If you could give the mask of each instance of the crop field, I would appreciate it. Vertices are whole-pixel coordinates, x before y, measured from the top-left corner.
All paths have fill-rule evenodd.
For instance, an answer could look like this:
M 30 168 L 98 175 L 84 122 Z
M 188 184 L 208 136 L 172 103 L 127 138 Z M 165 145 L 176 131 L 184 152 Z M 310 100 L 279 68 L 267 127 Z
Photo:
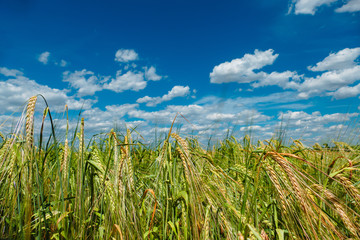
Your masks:
M 231 137 L 219 141 L 207 150 L 194 138 L 187 138 L 170 130 L 167 136 L 153 148 L 132 137 L 136 132 L 133 128 L 122 132 L 112 130 L 106 134 L 95 136 L 85 142 L 86 122 L 82 118 L 74 132 L 66 131 L 66 136 L 61 139 L 56 136 L 54 126 L 50 126 L 50 137 L 43 136 L 43 127 L 39 133 L 34 133 L 34 111 L 37 97 L 33 96 L 28 102 L 23 127 L 12 134 L 1 134 L 0 147 L 0 239 L 265 239 L 360 239 L 360 149 L 343 142 L 334 142 L 331 148 L 317 144 L 308 148 L 295 139 L 290 145 L 285 145 L 278 139 L 253 143 L 248 135 L 238 139 Z M 43 118 L 51 118 L 51 112 L 46 107 Z

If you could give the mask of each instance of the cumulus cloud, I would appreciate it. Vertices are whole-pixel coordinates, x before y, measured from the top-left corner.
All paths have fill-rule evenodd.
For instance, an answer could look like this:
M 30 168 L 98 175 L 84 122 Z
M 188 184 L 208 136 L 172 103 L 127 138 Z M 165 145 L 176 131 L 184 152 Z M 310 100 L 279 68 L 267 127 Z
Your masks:
M 291 131 L 291 137 L 296 138 L 303 137 L 312 138 L 321 136 L 324 137 L 324 133 L 335 133 L 340 130 L 337 126 L 357 116 L 357 113 L 343 114 L 345 113 L 321 114 L 319 111 L 310 113 L 302 111 L 289 111 L 279 114 L 278 119 L 260 112 L 251 105 L 247 105 L 247 100 L 243 98 L 229 99 L 225 99 L 221 101 L 216 97 L 207 97 L 207 99 L 200 99 L 198 103 L 187 105 L 168 105 L 163 109 L 155 111 L 146 111 L 139 108 L 139 104 L 132 104 L 114 105 L 106 106 L 104 110 L 97 108 L 87 109 L 82 115 L 87 119 L 87 130 L 98 132 L 102 130 L 107 131 L 114 127 L 115 123 L 127 125 L 128 123 L 137 126 L 137 131 L 141 133 L 145 139 L 152 139 L 152 134 L 163 131 L 167 132 L 177 113 L 181 113 L 187 120 L 185 121 L 179 114 L 176 124 L 182 124 L 180 132 L 184 134 L 191 133 L 195 134 L 200 138 L 206 139 L 209 135 L 216 139 L 224 137 L 227 131 L 237 125 L 238 132 L 233 132 L 240 137 L 246 132 L 250 131 L 253 137 L 262 139 L 272 136 L 281 123 L 287 126 L 288 131 Z M 271 98 L 255 99 L 254 101 L 258 103 L 263 103 L 287 101 L 286 96 L 278 97 L 274 96 Z M 248 98 L 249 102 L 253 98 Z
M 42 53 L 41 53 L 38 58 L 38 61 L 46 65 L 49 63 L 51 63 L 58 66 L 65 67 L 68 65 L 68 62 L 63 59 L 62 59 L 59 61 L 53 57 L 51 57 L 51 61 L 50 62 L 50 57 L 51 53 L 47 51 Z
M 271 117 L 263 114 L 254 109 L 247 109 L 244 107 L 234 109 L 234 108 L 221 107 L 217 101 L 203 101 L 202 105 L 197 104 L 183 105 L 167 105 L 164 109 L 156 111 L 147 111 L 136 108 L 132 110 L 127 111 L 127 117 L 131 119 L 137 119 L 145 122 L 148 127 L 155 125 L 159 127 L 168 127 L 173 121 L 175 116 L 179 113 L 176 124 L 183 124 L 180 131 L 183 133 L 193 133 L 202 138 L 210 135 L 215 139 L 224 137 L 229 129 L 233 128 L 234 124 L 241 127 L 245 125 L 248 126 L 255 123 L 260 126 L 266 124 Z M 223 106 L 227 105 L 227 101 L 231 102 L 235 102 L 235 99 L 227 99 Z M 266 128 L 264 126 L 258 134 L 263 134 Z M 148 134 L 152 131 L 148 130 L 145 134 Z M 186 120 L 182 118 L 183 115 L 186 119 Z
M 229 82 L 248 83 L 264 78 L 267 74 L 263 72 L 254 72 L 254 70 L 258 70 L 265 66 L 273 64 L 273 63 L 278 56 L 278 54 L 274 54 L 274 49 L 269 49 L 265 51 L 255 50 L 254 54 L 245 54 L 244 57 L 232 60 L 231 62 L 225 62 L 215 66 L 210 74 L 210 83 L 224 83 Z
M 67 71 L 63 73 L 63 81 L 65 82 L 69 82 L 70 86 L 78 90 L 78 96 L 85 96 L 94 95 L 96 91 L 101 91 L 102 89 L 101 82 L 105 81 L 103 80 L 105 79 L 102 80 L 98 77 L 94 75 L 93 71 L 88 71 L 84 69 L 80 71 L 71 72 Z
M 97 100 L 88 100 L 76 99 L 72 96 L 68 95 L 69 91 L 52 88 L 46 85 L 42 85 L 33 80 L 26 77 L 24 75 L 21 71 L 12 69 L 12 70 L 5 68 L 0 68 L 0 73 L 6 78 L 0 77 L 0 99 L 1 103 L 0 109 L 0 113 L 12 112 L 17 110 L 31 97 L 35 95 L 39 94 L 43 95 L 46 99 L 50 106 L 52 111 L 63 111 L 65 104 L 67 104 L 70 109 L 77 110 L 82 108 L 87 109 L 91 107 Z
M 274 55 L 273 50 L 269 49 L 265 55 L 269 57 L 273 56 L 272 60 L 264 61 L 255 67 L 251 63 L 256 62 L 253 57 L 259 56 L 259 52 L 252 55 L 246 55 L 240 59 L 236 59 L 231 62 L 226 62 L 216 66 L 210 76 L 213 77 L 209 80 L 213 83 L 222 83 L 234 81 L 241 83 L 250 83 L 252 87 L 257 88 L 267 86 L 278 86 L 284 89 L 291 89 L 298 92 L 298 98 L 307 99 L 314 96 L 329 95 L 338 98 L 345 98 L 347 93 L 351 93 L 346 97 L 351 97 L 358 92 L 358 87 L 351 87 L 350 85 L 360 80 L 360 66 L 357 60 L 360 55 L 360 47 L 356 48 L 346 48 L 335 53 L 331 53 L 321 61 L 314 66 L 309 66 L 308 70 L 315 72 L 320 71 L 324 72 L 314 77 L 307 77 L 303 75 L 298 75 L 296 71 L 273 72 L 269 73 L 263 72 L 254 72 L 253 69 L 272 63 L 279 54 Z M 252 61 L 244 61 L 251 56 Z M 259 59 L 265 59 L 263 56 Z M 245 65 L 248 67 L 246 70 Z
M 211 126 L 213 132 L 214 131 L 219 132 L 219 129 L 226 129 L 230 126 L 258 123 L 263 123 L 272 118 L 254 109 L 250 109 L 246 106 L 239 105 L 240 99 L 227 99 L 221 102 L 218 98 L 214 97 L 206 100 L 201 100 L 196 103 L 188 105 L 168 105 L 165 109 L 157 111 L 152 111 L 148 112 L 143 110 L 136 109 L 128 112 L 128 117 L 142 119 L 157 124 L 171 124 L 171 123 L 178 112 L 190 122 L 183 122 L 192 124 L 186 128 L 188 130 L 204 130 Z M 195 126 L 209 126 L 204 128 L 198 127 L 192 127 Z
M 137 109 L 139 110 L 134 110 L 130 111 L 127 113 L 129 117 L 139 119 L 143 119 L 149 121 L 153 123 L 168 124 L 173 120 L 176 115 L 176 112 L 175 114 L 172 112 L 164 110 L 148 112 L 143 110 L 141 110 Z
M 125 116 L 125 115 L 128 111 L 133 110 L 139 106 L 138 104 L 125 104 L 121 105 L 109 105 L 105 107 L 107 111 L 113 114 L 116 114 L 117 117 L 121 117 Z
M 231 82 L 246 83 L 250 83 L 255 88 L 266 86 L 271 86 L 277 85 L 285 89 L 294 89 L 298 87 L 301 77 L 294 71 L 277 72 L 267 73 L 263 71 L 254 71 L 260 69 L 267 65 L 271 65 L 275 61 L 279 54 L 274 54 L 274 50 L 268 49 L 267 51 L 263 51 L 255 50 L 254 54 L 245 54 L 244 57 L 232 60 L 231 62 L 226 62 L 214 67 L 213 71 L 210 74 L 210 83 L 224 83 Z
M 149 68 L 150 69 L 144 68 L 145 72 L 138 71 L 134 69 L 128 70 L 123 74 L 123 70 L 118 70 L 115 77 L 97 75 L 93 72 L 85 69 L 80 71 L 71 72 L 67 71 L 63 73 L 63 82 L 69 82 L 71 87 L 78 90 L 77 95 L 81 97 L 85 96 L 94 95 L 96 91 L 101 91 L 105 89 L 118 93 L 129 90 L 132 91 L 138 91 L 142 90 L 147 87 L 147 82 L 151 80 L 154 81 L 160 80 L 162 77 L 156 74 L 154 66 Z M 171 96 L 178 94 L 181 89 L 177 88 L 173 90 L 176 92 L 171 92 Z M 164 98 L 159 98 L 163 101 L 168 101 L 167 96 L 164 96 Z M 153 98 L 154 99 L 153 103 L 158 98 Z
M 144 89 L 147 85 L 147 81 L 145 81 L 144 77 L 144 73 L 140 72 L 137 72 L 129 71 L 124 74 L 123 75 L 121 70 L 118 70 L 116 74 L 116 78 L 114 78 L 108 83 L 104 84 L 104 89 L 106 89 L 119 93 L 127 90 L 138 91 Z
M 157 124 L 171 124 L 177 114 L 177 113 L 181 113 L 185 117 L 192 123 L 196 124 L 200 119 L 200 121 L 204 120 L 198 117 L 203 116 L 208 112 L 208 107 L 201 106 L 196 104 L 191 104 L 189 105 L 169 105 L 165 107 L 166 108 L 161 110 L 155 111 L 146 111 L 138 109 L 133 110 L 128 112 L 128 116 L 132 118 L 141 119 Z
M 290 12 L 291 12 L 295 4 L 295 14 L 309 14 L 314 15 L 320 6 L 326 5 L 328 6 L 333 3 L 337 1 L 338 0 L 295 0 L 291 5 L 289 11 Z
M 139 91 L 147 87 L 147 81 L 157 81 L 162 79 L 162 77 L 156 73 L 155 67 L 141 67 L 142 71 L 136 70 L 137 65 L 129 62 L 138 60 L 138 54 L 132 49 L 119 49 L 115 55 L 115 61 L 127 64 L 117 71 L 115 77 L 109 77 L 98 75 L 91 71 L 84 70 L 71 73 L 67 71 L 63 75 L 63 81 L 69 82 L 71 87 L 78 90 L 78 96 L 82 97 L 83 96 L 94 95 L 96 91 L 101 91 L 105 89 L 119 93 L 127 90 L 134 91 Z M 67 62 L 63 59 L 60 63 L 61 66 L 66 66 Z
M 249 126 L 245 126 L 240 128 L 240 131 L 245 131 L 243 132 L 252 131 L 264 131 L 269 130 L 269 127 L 264 127 L 257 125 L 253 125 Z
M 331 53 L 325 58 L 314 66 L 309 66 L 308 69 L 312 71 L 325 71 L 325 72 L 315 77 L 306 77 L 303 83 L 302 83 L 296 88 L 299 92 L 299 97 L 306 99 L 310 97 L 320 95 L 324 93 L 338 99 L 356 96 L 359 92 L 358 87 L 350 85 L 360 80 L 360 66 L 357 60 L 360 55 L 360 47 L 356 48 L 346 48 L 335 53 Z
M 294 89 L 298 88 L 301 77 L 294 71 L 286 71 L 284 72 L 273 72 L 269 74 L 264 74 L 264 75 L 263 79 L 259 79 L 259 81 L 253 83 L 252 86 L 256 88 L 259 87 L 274 85 L 280 86 L 284 89 Z M 290 80 L 295 80 L 293 81 Z
M 82 115 L 86 120 L 86 129 L 93 132 L 98 133 L 101 131 L 107 131 L 114 127 L 115 123 L 120 124 L 125 124 L 125 120 L 124 117 L 128 112 L 133 110 L 137 108 L 139 104 L 123 104 L 121 105 L 109 105 L 105 107 L 105 110 L 101 110 L 101 109 L 97 107 L 85 110 Z M 139 121 L 136 123 L 140 123 Z
M 175 86 L 166 94 L 161 97 L 151 97 L 147 96 L 137 99 L 137 102 L 140 103 L 146 103 L 147 106 L 155 106 L 163 102 L 172 100 L 174 98 L 179 97 L 183 97 L 189 94 L 190 92 L 190 88 L 187 86 Z
M 156 74 L 156 70 L 155 67 L 151 66 L 150 68 L 146 67 L 144 67 L 145 73 L 145 77 L 147 80 L 156 81 L 161 80 L 162 78 L 162 76 L 158 76 L 160 75 Z
M 302 111 L 288 111 L 284 113 L 280 113 L 278 118 L 279 122 L 278 125 L 282 127 L 285 131 L 290 132 L 292 137 L 295 136 L 302 138 L 310 138 L 314 141 L 327 140 L 334 140 L 334 136 L 338 135 L 339 137 L 343 137 L 342 141 L 348 140 L 355 134 L 351 132 L 342 132 L 342 134 L 339 133 L 344 130 L 351 129 L 349 125 L 349 121 L 359 116 L 359 113 L 343 113 L 321 114 L 321 112 L 317 111 L 309 113 Z M 348 125 L 345 129 L 343 127 L 346 125 Z
M 263 123 L 268 121 L 271 120 L 272 116 L 268 116 L 262 113 L 255 109 L 245 109 L 240 112 L 236 114 L 236 118 L 232 122 L 232 124 L 239 125 L 251 125 L 255 123 Z
M 208 113 L 206 117 L 206 119 L 213 121 L 229 122 L 230 123 L 234 125 L 245 125 L 267 121 L 271 119 L 271 117 L 263 114 L 254 109 L 245 109 L 238 112 L 232 113 L 225 113 L 217 112 L 213 107 L 211 111 L 208 105 Z
M 352 97 L 358 93 L 358 86 L 351 87 L 350 85 L 360 80 L 360 66 L 357 60 L 360 55 L 360 47 L 356 48 L 346 48 L 335 53 L 331 53 L 325 58 L 314 66 L 309 66 L 308 69 L 312 71 L 325 71 L 325 72 L 315 77 L 305 77 L 303 82 L 296 88 L 299 92 L 299 97 L 306 99 L 313 96 L 317 96 L 325 93 L 338 99 L 341 98 Z
M 353 12 L 360 11 L 360 0 L 349 0 L 348 2 L 341 7 L 335 10 L 335 11 L 340 13 L 347 12 Z
M 91 71 L 84 69 L 84 70 L 72 72 L 67 71 L 63 73 L 63 82 L 69 82 L 71 87 L 78 90 L 77 95 L 80 97 L 87 96 L 91 96 L 95 94 L 95 92 L 104 90 L 105 89 L 118 93 L 129 90 L 132 91 L 138 91 L 143 89 L 147 86 L 147 82 L 144 78 L 144 73 L 136 71 L 128 71 L 123 74 L 122 70 L 118 70 L 115 78 L 113 78 L 106 76 L 95 75 L 95 73 Z
M 355 117 L 359 115 L 358 113 L 337 113 L 321 115 L 322 114 L 318 111 L 313 112 L 310 114 L 303 111 L 287 111 L 287 112 L 279 114 L 279 120 L 283 120 L 287 121 L 291 120 L 291 124 L 293 124 L 299 126 L 306 126 L 304 125 L 311 126 L 315 126 L 320 123 L 321 124 L 325 124 L 333 122 L 341 122 L 350 120 L 350 118 Z
M 115 61 L 128 64 L 122 65 L 121 69 L 117 71 L 115 77 L 99 75 L 85 69 L 73 72 L 67 71 L 63 73 L 63 81 L 68 82 L 70 87 L 77 90 L 77 96 L 81 97 L 86 96 L 93 95 L 97 92 L 106 89 L 118 93 L 129 90 L 132 91 L 138 91 L 146 88 L 148 81 L 157 81 L 162 79 L 163 77 L 157 74 L 155 67 L 142 67 L 137 70 L 137 65 L 133 63 L 127 63 L 138 59 L 138 55 L 133 49 L 119 49 L 116 53 Z M 61 60 L 59 63 L 55 62 L 57 65 L 64 66 L 68 64 L 65 60 Z M 166 97 L 162 100 L 167 101 Z M 9 74 L 16 74 L 14 73 L 6 73 Z
M 308 98 L 314 96 L 320 95 L 325 92 L 334 91 L 342 87 L 352 84 L 360 79 L 360 65 L 348 68 L 341 70 L 328 71 L 316 77 L 310 78 L 305 78 L 305 80 L 298 88 L 299 93 L 299 97 L 304 98 Z
M 351 97 L 355 97 L 359 95 L 360 93 L 360 84 L 358 84 L 354 86 L 345 86 L 338 89 L 334 92 L 329 93 L 328 95 L 332 96 L 336 99 L 342 99 Z
M 120 49 L 116 52 L 115 57 L 115 61 L 119 62 L 124 63 L 132 61 L 138 60 L 138 54 L 132 49 Z
M 46 52 L 41 53 L 39 57 L 38 56 L 38 61 L 46 65 L 48 63 L 50 55 L 50 52 L 46 51 Z
M 229 120 L 233 120 L 236 116 L 235 114 L 229 113 L 211 113 L 207 115 L 206 118 L 210 120 L 220 121 Z
M 323 60 L 317 63 L 316 66 L 309 66 L 308 69 L 312 71 L 323 71 L 336 70 L 353 67 L 358 64 L 355 60 L 360 56 L 360 47 L 357 48 L 346 48 L 337 52 L 338 53 L 332 53 Z
M 322 6 L 329 6 L 334 3 L 339 1 L 337 0 L 292 0 L 292 3 L 290 4 L 289 11 L 287 12 L 291 13 L 295 8 L 295 14 L 309 14 L 314 15 L 318 9 Z M 360 0 L 348 0 L 344 5 L 339 8 L 335 9 L 335 12 L 341 13 L 346 12 L 355 12 L 360 11 Z
M 13 77 L 22 76 L 23 74 L 24 73 L 20 71 L 15 69 L 9 69 L 5 67 L 0 67 L 0 74 L 1 74 L 7 77 Z

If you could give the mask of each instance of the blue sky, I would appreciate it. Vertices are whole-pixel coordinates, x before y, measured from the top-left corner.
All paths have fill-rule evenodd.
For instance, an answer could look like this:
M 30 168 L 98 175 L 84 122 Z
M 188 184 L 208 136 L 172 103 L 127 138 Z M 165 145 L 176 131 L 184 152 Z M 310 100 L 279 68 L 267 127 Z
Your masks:
M 75 122 L 78 111 L 82 108 L 88 132 L 99 132 L 126 124 L 131 127 L 137 126 L 139 131 L 150 138 L 155 131 L 167 131 L 177 111 L 189 120 L 179 119 L 183 134 L 195 133 L 205 138 L 211 136 L 223 136 L 229 128 L 237 137 L 249 132 L 262 139 L 270 138 L 280 126 L 285 127 L 289 137 L 307 139 L 311 141 L 323 141 L 343 135 L 357 134 L 357 122 L 359 110 L 360 80 L 360 0 L 340 1 L 336 0 L 212 1 L 47 1 L 15 0 L 0 2 L 0 121 L 8 120 L 0 131 L 4 131 L 17 120 L 17 115 L 8 116 L 15 111 L 19 111 L 28 98 L 36 94 L 43 94 L 50 104 L 50 108 L 59 120 L 59 129 L 63 128 L 62 114 L 66 103 Z M 41 102 L 37 109 L 42 111 Z

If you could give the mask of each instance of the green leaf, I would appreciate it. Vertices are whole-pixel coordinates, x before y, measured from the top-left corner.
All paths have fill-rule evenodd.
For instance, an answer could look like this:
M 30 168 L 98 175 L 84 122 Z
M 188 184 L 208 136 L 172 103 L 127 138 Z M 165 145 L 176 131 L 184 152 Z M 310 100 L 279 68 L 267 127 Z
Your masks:
M 285 238 L 285 232 L 288 232 L 286 230 L 282 229 L 276 229 L 276 232 L 279 240 L 284 240 Z
M 247 226 L 252 233 L 253 233 L 256 238 L 256 239 L 261 240 L 263 240 L 261 236 L 256 229 L 249 224 L 247 224 Z
M 178 234 L 175 226 L 173 222 L 169 221 L 168 222 L 168 223 L 173 231 L 176 235 L 177 237 L 178 235 Z

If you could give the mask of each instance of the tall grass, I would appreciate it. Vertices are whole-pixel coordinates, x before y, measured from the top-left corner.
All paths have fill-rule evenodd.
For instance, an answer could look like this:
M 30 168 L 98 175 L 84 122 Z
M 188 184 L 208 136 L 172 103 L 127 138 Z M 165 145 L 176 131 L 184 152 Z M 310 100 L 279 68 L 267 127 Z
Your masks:
M 201 239 L 359 239 L 360 197 L 359 182 L 360 150 L 341 142 L 336 143 L 336 148 L 323 148 L 318 144 L 311 148 L 305 148 L 299 140 L 288 146 L 283 146 L 280 141 L 274 140 L 252 144 L 248 135 L 241 140 L 230 136 L 206 151 L 196 139 L 186 139 L 170 130 L 167 138 L 156 147 L 151 148 L 134 138 L 135 131 L 128 129 L 124 132 L 111 131 L 104 135 L 98 135 L 85 144 L 86 122 L 82 119 L 74 133 L 66 132 L 65 139 L 57 139 L 52 123 L 50 136 L 44 145 L 42 126 L 38 141 L 34 143 L 34 111 L 37 97 L 32 97 L 27 106 L 25 130 L 5 136 L 1 134 L 2 142 L 0 152 L 0 238 L 11 239 Z M 46 108 L 42 118 L 51 117 L 50 109 Z

